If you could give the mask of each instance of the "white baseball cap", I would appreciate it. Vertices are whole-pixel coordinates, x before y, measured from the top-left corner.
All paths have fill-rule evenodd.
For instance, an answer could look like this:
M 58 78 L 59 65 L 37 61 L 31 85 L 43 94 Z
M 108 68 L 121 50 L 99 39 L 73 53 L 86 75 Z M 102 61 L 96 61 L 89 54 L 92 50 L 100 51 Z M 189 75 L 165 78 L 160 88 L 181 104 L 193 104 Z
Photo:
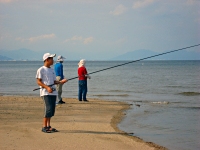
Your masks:
M 55 57 L 57 55 L 55 54 L 45 53 L 43 56 L 43 60 L 44 62 L 47 58 L 51 57 Z
M 65 58 L 66 60 L 66 58 L 60 55 L 57 57 L 57 61 L 60 62 L 64 61 Z

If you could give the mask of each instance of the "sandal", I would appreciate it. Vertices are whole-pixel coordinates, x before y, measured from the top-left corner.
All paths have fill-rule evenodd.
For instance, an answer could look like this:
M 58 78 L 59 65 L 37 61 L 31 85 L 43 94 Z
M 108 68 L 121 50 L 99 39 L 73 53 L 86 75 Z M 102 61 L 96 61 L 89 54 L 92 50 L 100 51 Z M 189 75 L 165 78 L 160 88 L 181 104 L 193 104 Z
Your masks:
M 54 132 L 59 132 L 57 129 L 53 128 L 50 126 L 48 127 L 47 127 L 49 131 Z
M 48 127 L 43 127 L 41 131 L 45 133 L 51 133 L 51 129 L 50 131 Z

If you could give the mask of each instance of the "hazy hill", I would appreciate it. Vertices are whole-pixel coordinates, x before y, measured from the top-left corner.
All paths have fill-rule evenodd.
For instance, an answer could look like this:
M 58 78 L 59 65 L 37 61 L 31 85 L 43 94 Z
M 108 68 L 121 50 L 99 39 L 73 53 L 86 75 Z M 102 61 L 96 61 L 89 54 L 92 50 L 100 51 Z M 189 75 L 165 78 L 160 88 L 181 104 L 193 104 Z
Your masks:
M 63 53 L 57 50 L 52 52 L 50 51 L 41 51 L 39 52 L 28 49 L 22 48 L 23 49 L 11 50 L 0 50 L 0 55 L 11 58 L 14 60 L 37 60 L 42 61 L 42 56 L 43 58 L 44 53 L 48 52 L 51 53 L 56 53 L 57 56 L 62 54 L 66 57 L 67 57 L 67 60 L 78 60 L 81 58 L 76 54 L 78 53 L 72 52 L 66 52 L 63 54 Z M 66 53 L 68 54 L 66 56 L 65 53 Z
M 14 59 L 4 56 L 0 55 L 0 61 L 9 61 Z
M 0 60 L 40 60 L 41 62 L 42 58 L 42 57 L 45 52 L 41 51 L 42 52 L 37 52 L 27 49 L 17 49 L 19 50 L 14 50 L 10 51 L 6 50 L 0 50 Z M 200 52 L 196 52 L 181 50 L 183 51 L 179 51 L 172 53 L 156 57 L 147 60 L 200 60 Z M 161 54 L 160 53 L 149 50 L 140 49 L 140 50 L 131 51 L 116 57 L 115 57 L 110 60 L 136 60 L 159 54 Z M 75 52 L 69 53 L 68 51 L 67 56 L 67 60 L 77 60 L 80 59 L 76 57 L 78 56 Z M 56 51 L 57 54 L 59 54 L 59 51 Z
M 42 59 L 41 55 L 42 57 L 43 53 L 37 52 L 27 49 L 20 49 L 16 50 L 12 50 L 10 51 L 4 50 L 0 50 L 0 55 L 8 57 L 13 59 L 14 60 L 40 60 Z
M 191 52 L 183 50 L 182 51 L 178 51 L 173 53 L 171 53 L 156 57 L 155 57 L 147 60 L 200 60 L 200 52 Z M 112 60 L 136 60 L 152 56 L 159 54 L 161 53 L 153 52 L 154 51 L 140 49 L 140 50 L 131 51 L 116 57 L 112 58 Z

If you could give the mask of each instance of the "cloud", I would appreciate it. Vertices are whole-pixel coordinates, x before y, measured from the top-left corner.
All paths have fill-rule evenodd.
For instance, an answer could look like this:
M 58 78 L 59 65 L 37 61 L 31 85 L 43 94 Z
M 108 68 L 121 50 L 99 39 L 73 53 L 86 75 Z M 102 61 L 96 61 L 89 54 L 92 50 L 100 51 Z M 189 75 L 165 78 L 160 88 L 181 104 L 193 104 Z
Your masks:
M 141 1 L 141 0 L 133 3 L 133 7 L 131 8 L 136 9 L 140 8 L 145 7 L 155 2 L 157 0 L 145 0 Z
M 193 5 L 197 2 L 200 2 L 196 0 L 186 0 L 186 3 L 189 5 Z
M 10 3 L 13 2 L 14 0 L 0 0 L 0 3 Z M 15 1 L 16 1 L 16 0 Z
M 87 44 L 91 43 L 94 39 L 93 37 L 84 38 L 81 36 L 73 36 L 73 37 L 65 40 L 64 43 L 69 42 L 73 42 L 78 41 L 84 43 L 82 44 Z
M 28 41 L 31 42 L 35 42 L 39 40 L 48 39 L 50 39 L 56 37 L 55 34 L 51 33 L 53 34 L 49 34 L 41 35 L 40 36 L 27 38 L 27 39 L 19 37 L 15 39 L 18 40 L 22 42 Z
M 80 36 L 75 36 L 71 38 L 71 40 L 75 41 L 79 40 L 77 41 L 81 41 L 83 38 Z
M 116 42 L 116 44 L 122 44 L 126 42 L 127 40 L 127 38 L 120 38 L 122 39 L 118 39 Z
M 82 36 L 74 36 L 72 37 L 73 38 L 67 39 L 63 42 L 66 43 L 72 41 L 82 41 L 83 40 Z
M 83 43 L 86 44 L 90 43 L 95 39 L 92 37 L 87 37 L 89 38 L 85 38 Z
M 115 15 L 115 16 L 123 14 L 127 9 L 126 7 L 121 4 L 117 6 L 114 11 L 110 11 L 110 14 Z

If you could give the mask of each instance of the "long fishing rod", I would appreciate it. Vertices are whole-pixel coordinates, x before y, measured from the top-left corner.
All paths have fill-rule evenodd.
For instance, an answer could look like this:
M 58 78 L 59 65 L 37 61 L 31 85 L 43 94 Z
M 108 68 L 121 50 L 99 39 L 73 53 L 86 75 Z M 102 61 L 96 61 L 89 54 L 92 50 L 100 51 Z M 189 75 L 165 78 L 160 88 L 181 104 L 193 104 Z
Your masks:
M 55 91 L 55 89 L 51 87 L 56 84 L 54 83 L 55 84 L 47 85 L 52 88 L 53 91 Z M 32 90 L 35 91 L 40 89 L 42 88 L 37 88 L 35 89 Z M 65 79 L 64 79 L 60 81 L 63 81 L 64 80 L 64 83 L 68 81 Z
M 110 67 L 96 71 L 90 73 L 88 74 L 93 74 L 99 72 L 107 70 L 121 66 L 136 62 L 148 59 L 155 57 L 156 57 L 167 54 L 172 53 L 174 52 L 183 50 L 195 47 L 200 46 L 200 44 L 198 44 L 196 45 L 190 46 L 174 50 L 167 52 L 166 52 L 159 54 L 151 56 L 136 60 L 127 62 L 122 64 Z M 79 76 L 68 79 L 68 81 L 71 80 L 78 78 L 78 77 Z M 34 89 L 33 91 L 38 90 L 41 88 L 36 88 L 38 89 Z M 50 85 L 48 86 L 51 86 L 56 85 L 54 84 Z
M 43 88 L 36 88 L 32 90 L 35 91 Z M 47 86 L 51 87 L 56 84 L 52 84 Z M 55 90 L 54 88 L 53 91 Z
M 171 53 L 182 50 L 187 49 L 194 47 L 200 46 L 200 44 L 196 44 L 198 45 L 189 46 L 189 47 L 182 48 L 175 50 L 174 50 L 167 52 L 155 55 L 151 56 L 136 60 L 128 62 L 118 65 L 110 67 L 100 70 L 89 73 L 89 74 L 93 74 L 99 72 L 107 70 L 121 66 L 132 63 L 140 61 L 151 58 L 163 55 L 170 53 Z M 71 80 L 78 78 L 79 77 L 76 77 L 68 79 L 68 81 Z

